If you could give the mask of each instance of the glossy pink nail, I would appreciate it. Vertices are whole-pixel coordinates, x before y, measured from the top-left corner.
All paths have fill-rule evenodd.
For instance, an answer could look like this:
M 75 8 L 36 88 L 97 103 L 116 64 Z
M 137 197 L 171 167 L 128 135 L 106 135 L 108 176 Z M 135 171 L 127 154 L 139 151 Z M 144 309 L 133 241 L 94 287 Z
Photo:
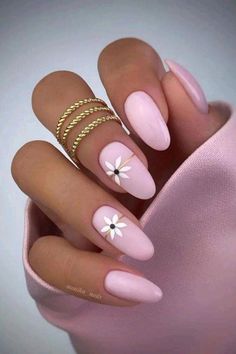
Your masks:
M 162 297 L 162 292 L 160 288 L 150 281 L 145 278 L 128 272 L 115 270 L 116 271 L 111 271 L 106 275 L 104 285 L 106 290 L 111 294 L 124 299 L 132 301 L 148 303 L 153 303 L 159 301 Z
M 152 197 L 155 193 L 156 189 L 154 181 L 152 177 L 147 169 L 137 156 L 127 147 L 123 144 L 119 142 L 112 142 L 104 147 L 101 152 L 99 156 L 99 161 L 101 166 L 107 175 L 109 177 L 117 184 L 121 186 L 124 190 L 138 198 L 143 199 L 148 199 Z
M 192 100 L 198 109 L 201 113 L 208 113 L 208 104 L 204 93 L 202 89 L 199 84 L 189 71 L 188 71 L 183 67 L 175 62 L 171 60 L 165 60 L 165 62 L 168 66 L 172 73 L 177 77 Z
M 157 105 L 151 97 L 146 93 L 142 91 L 137 91 L 130 94 L 127 98 L 124 105 L 126 115 L 131 125 L 136 132 L 146 144 L 157 150 L 165 150 L 169 147 L 170 143 L 170 136 L 168 128 L 164 119 Z
M 145 260 L 149 259 L 153 256 L 154 252 L 154 248 L 152 243 L 150 240 L 142 230 L 128 218 L 117 210 L 109 206 L 102 206 L 94 213 L 92 222 L 97 231 L 110 243 L 125 254 L 136 259 L 141 260 Z

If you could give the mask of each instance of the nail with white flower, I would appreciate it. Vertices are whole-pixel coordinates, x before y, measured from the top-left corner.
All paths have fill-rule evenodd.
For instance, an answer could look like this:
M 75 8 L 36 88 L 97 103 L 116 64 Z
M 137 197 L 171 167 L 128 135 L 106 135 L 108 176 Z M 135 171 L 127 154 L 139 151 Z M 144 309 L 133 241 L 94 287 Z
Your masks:
M 111 219 L 106 216 L 104 216 L 104 220 L 106 224 L 101 230 L 101 232 L 104 232 L 108 234 L 106 235 L 110 234 L 111 239 L 114 239 L 115 235 L 117 235 L 121 237 L 123 236 L 122 232 L 119 228 L 123 228 L 127 226 L 128 225 L 123 222 L 120 222 L 117 214 L 114 214 L 112 218 Z
M 110 243 L 124 254 L 139 260 L 146 260 L 152 257 L 154 250 L 153 244 L 147 236 L 138 225 L 125 215 L 125 209 L 122 212 L 112 207 L 106 205 L 104 206 L 100 206 L 95 212 L 93 216 L 92 223 L 94 227 L 97 232 L 103 239 L 100 245 L 106 251 L 106 242 Z
M 147 199 L 151 198 L 155 194 L 156 190 L 155 182 L 152 177 L 147 168 L 137 155 L 130 149 L 125 145 L 118 141 L 114 141 L 106 145 L 101 151 L 99 155 L 99 163 L 101 167 L 104 171 L 106 175 L 106 180 L 104 180 L 105 183 L 108 182 L 115 191 L 120 190 L 121 188 L 125 191 L 138 198 L 143 199 Z M 107 176 L 113 181 L 109 183 Z
M 131 168 L 131 166 L 127 166 L 126 163 L 129 161 L 126 161 L 122 163 L 122 159 L 121 156 L 120 156 L 116 158 L 115 163 L 113 166 L 109 161 L 105 161 L 105 164 L 109 170 L 105 173 L 109 176 L 114 176 L 114 179 L 117 184 L 120 185 L 120 178 L 129 178 L 129 177 L 125 172 L 129 171 Z

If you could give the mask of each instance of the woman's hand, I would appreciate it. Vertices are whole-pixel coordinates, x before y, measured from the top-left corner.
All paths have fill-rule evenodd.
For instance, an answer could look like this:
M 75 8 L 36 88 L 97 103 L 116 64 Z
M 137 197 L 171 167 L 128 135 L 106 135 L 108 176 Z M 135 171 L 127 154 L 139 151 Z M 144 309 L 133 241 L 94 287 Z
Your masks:
M 220 128 L 226 120 L 208 104 L 201 89 L 191 76 L 180 67 L 172 62 L 168 62 L 171 71 L 167 73 L 158 54 L 145 42 L 131 38 L 116 41 L 107 46 L 99 56 L 98 67 L 101 79 L 114 109 L 130 131 L 130 135 L 116 122 L 110 121 L 97 127 L 81 141 L 76 157 L 81 162 L 79 171 L 62 153 L 49 143 L 44 141 L 32 141 L 20 148 L 12 161 L 12 174 L 17 184 L 39 207 L 58 228 L 57 235 L 51 234 L 39 237 L 29 252 L 29 261 L 35 272 L 48 283 L 76 296 L 100 303 L 121 306 L 130 306 L 142 302 L 156 302 L 162 297 L 161 290 L 141 273 L 122 262 L 120 256 L 124 254 L 142 261 L 150 259 L 154 252 L 152 243 L 142 230 L 138 220 L 152 200 L 154 196 L 183 161 L 199 146 Z M 40 122 L 55 135 L 58 119 L 65 110 L 76 101 L 95 96 L 88 85 L 79 75 L 65 71 L 59 71 L 50 74 L 41 80 L 34 89 L 32 100 L 33 109 Z M 68 137 L 68 146 L 71 146 L 77 134 L 88 124 L 96 118 L 105 115 L 101 110 L 88 116 L 76 126 Z M 75 111 L 65 123 L 65 127 L 81 110 Z M 86 105 L 86 109 L 94 106 L 94 101 Z

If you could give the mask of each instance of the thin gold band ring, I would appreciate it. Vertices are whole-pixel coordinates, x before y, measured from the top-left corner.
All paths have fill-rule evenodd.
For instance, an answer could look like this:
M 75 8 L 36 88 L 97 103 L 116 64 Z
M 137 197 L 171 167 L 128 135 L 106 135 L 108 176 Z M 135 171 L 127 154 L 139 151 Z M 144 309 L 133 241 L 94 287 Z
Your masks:
M 59 143 L 61 143 L 60 138 L 60 131 L 65 120 L 77 109 L 85 104 L 92 102 L 97 102 L 101 103 L 106 106 L 106 104 L 102 99 L 96 98 L 86 98 L 88 99 L 84 99 L 76 101 L 75 103 L 68 108 L 66 110 L 61 116 L 58 121 L 56 129 L 56 137 Z
M 83 139 L 85 137 L 95 128 L 104 123 L 108 121 L 115 121 L 121 124 L 121 121 L 114 113 L 106 104 L 102 99 L 96 98 L 88 98 L 81 100 L 79 100 L 69 107 L 65 111 L 60 117 L 57 124 L 56 131 L 56 137 L 58 141 L 64 148 L 74 162 L 79 163 L 78 159 L 76 156 L 76 152 L 79 145 Z M 69 134 L 74 127 L 86 117 L 94 113 L 99 111 L 103 112 L 107 112 L 109 114 L 97 118 L 90 123 L 82 129 L 76 137 L 72 145 L 71 151 L 68 147 L 66 143 Z M 72 120 L 66 127 L 63 133 L 61 133 L 62 127 L 67 118 L 76 110 L 82 106 L 92 102 L 101 103 L 103 106 L 97 106 L 86 109 L 75 117 Z

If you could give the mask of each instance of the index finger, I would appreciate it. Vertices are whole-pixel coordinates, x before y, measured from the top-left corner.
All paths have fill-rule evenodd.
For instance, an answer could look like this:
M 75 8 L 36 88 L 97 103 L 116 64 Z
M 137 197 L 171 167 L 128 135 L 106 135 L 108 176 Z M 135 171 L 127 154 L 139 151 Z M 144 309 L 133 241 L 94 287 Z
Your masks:
M 119 115 L 130 130 L 135 132 L 147 145 L 157 150 L 166 150 L 170 144 L 170 135 L 166 123 L 168 119 L 168 110 L 166 100 L 160 82 L 165 72 L 164 67 L 160 58 L 156 51 L 148 44 L 138 39 L 132 38 L 124 38 L 111 43 L 103 49 L 99 57 L 98 64 L 99 73 L 102 81 L 113 106 Z

